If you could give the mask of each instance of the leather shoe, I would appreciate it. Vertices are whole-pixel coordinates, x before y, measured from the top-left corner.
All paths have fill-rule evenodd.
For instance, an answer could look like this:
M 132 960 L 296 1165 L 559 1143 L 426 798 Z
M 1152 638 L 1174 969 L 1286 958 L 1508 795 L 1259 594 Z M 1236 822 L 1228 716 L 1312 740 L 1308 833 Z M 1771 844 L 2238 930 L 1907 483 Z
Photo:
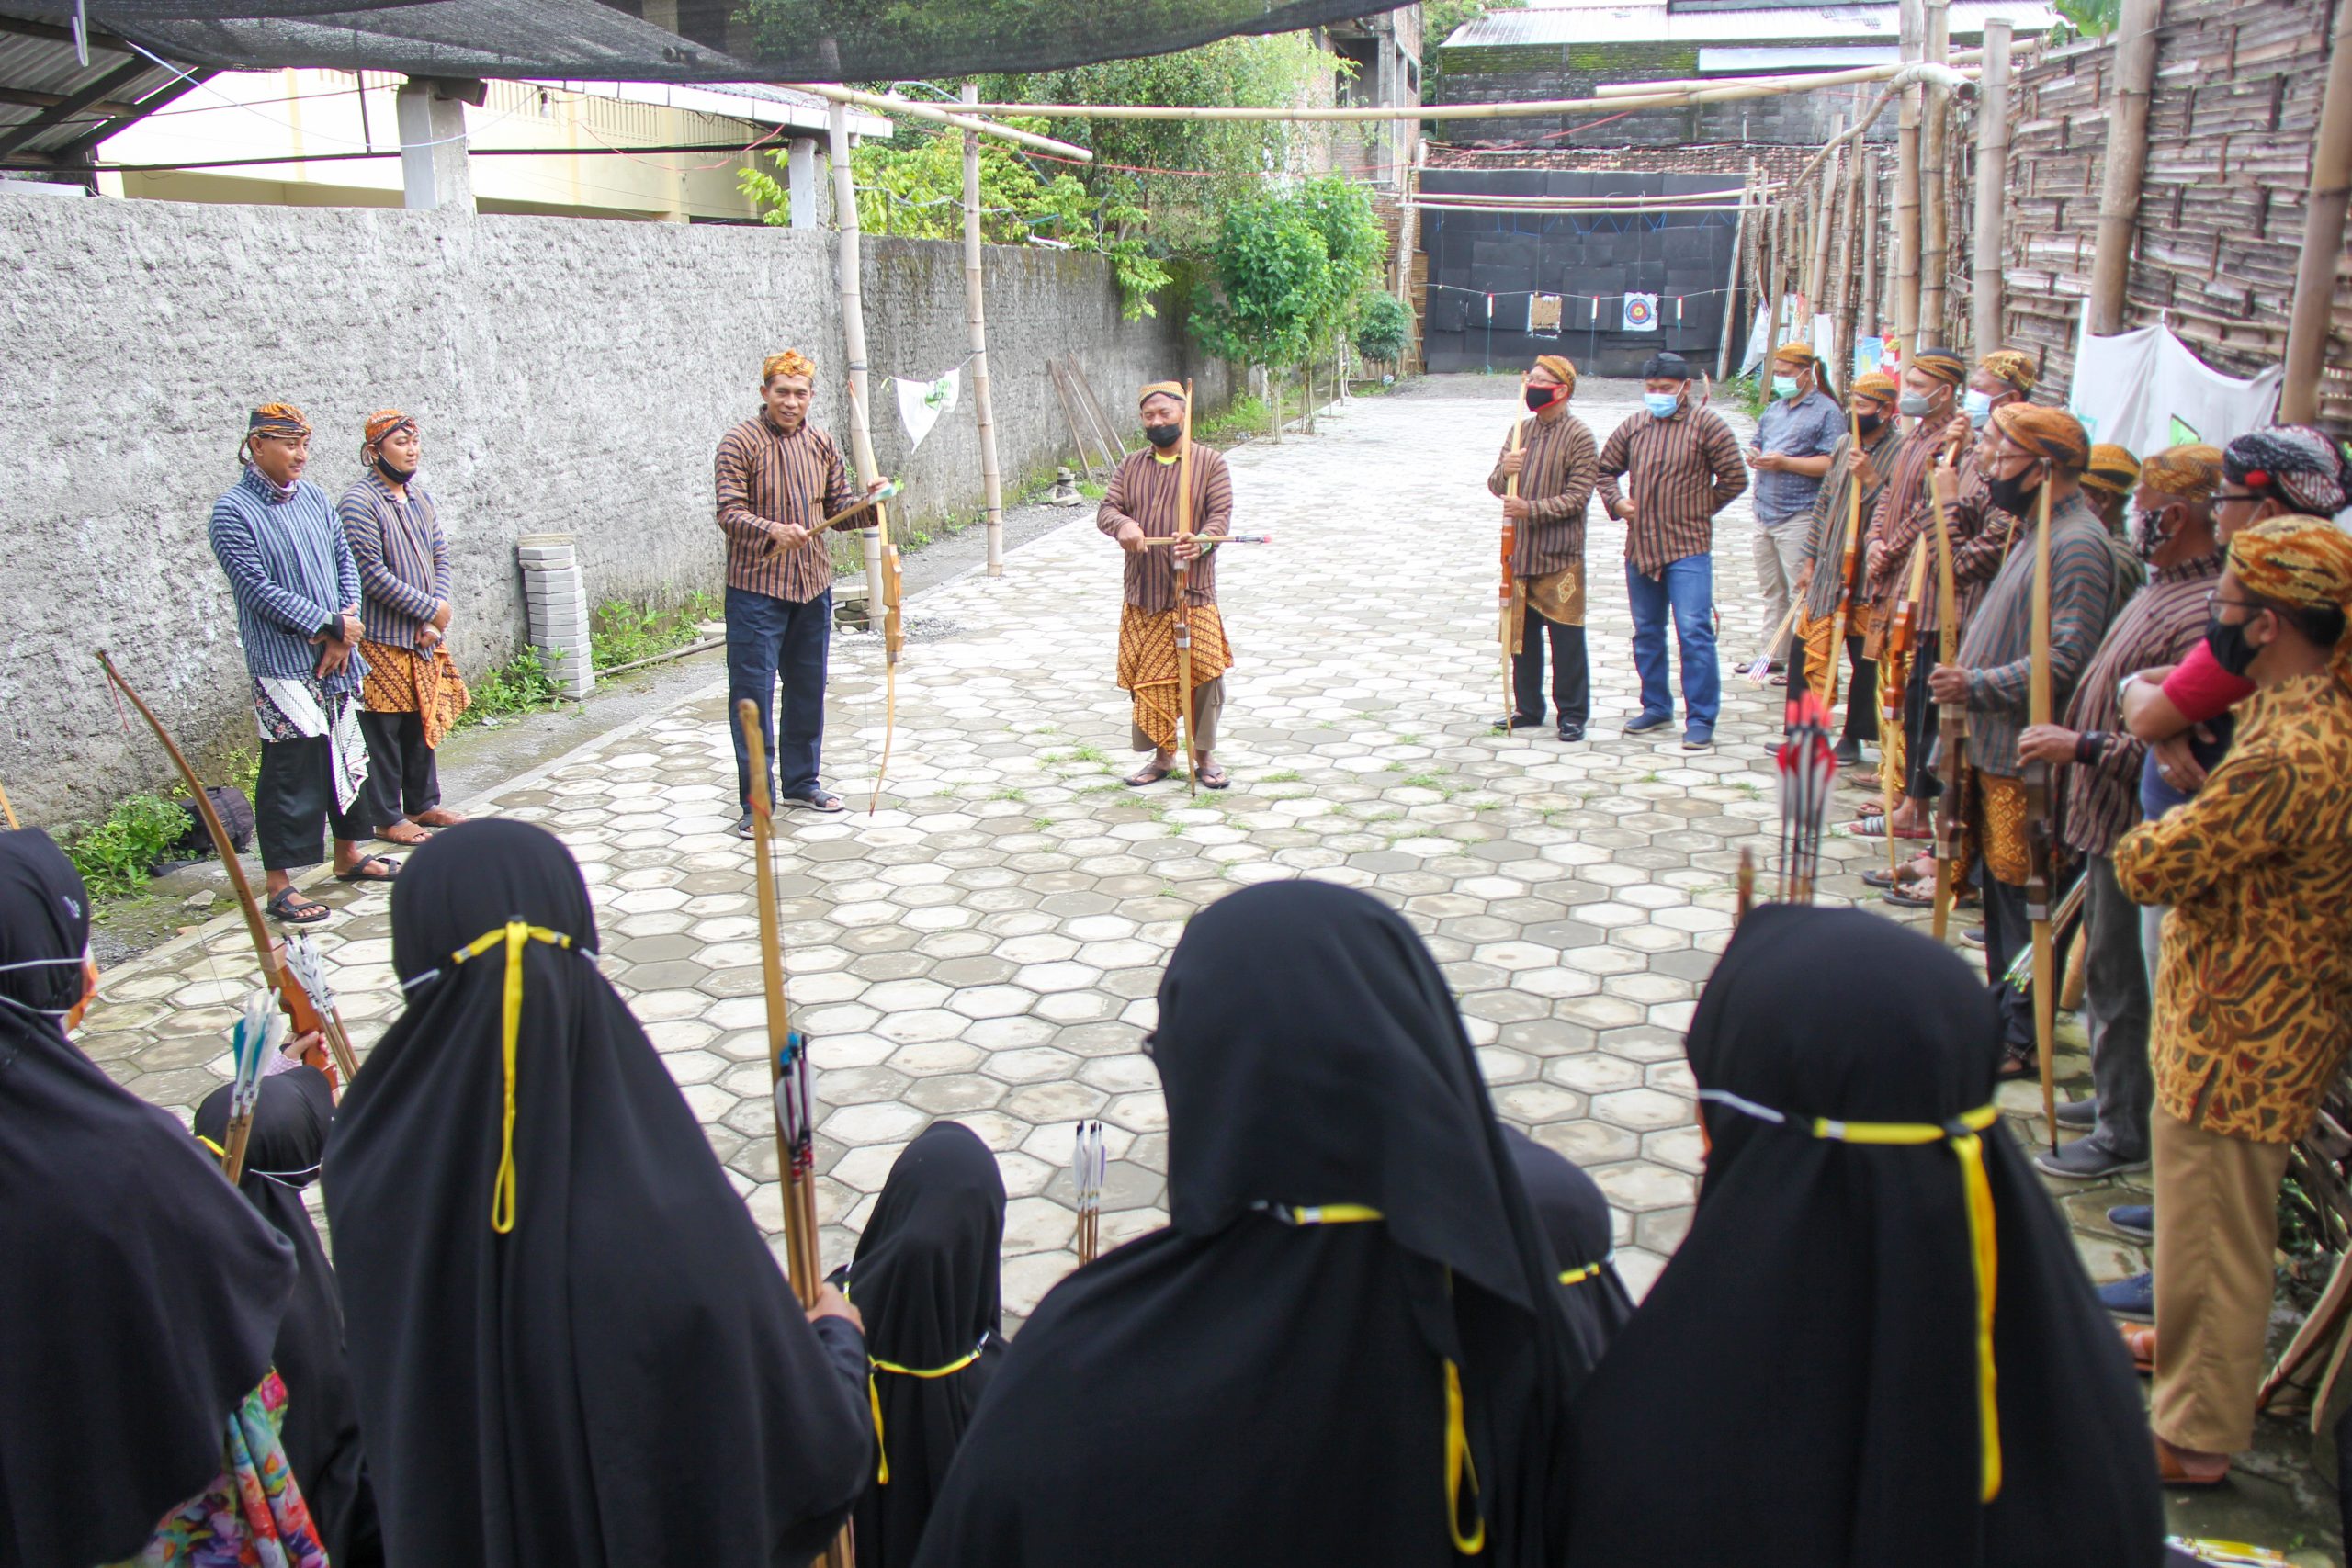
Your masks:
M 2144 1272 L 2097 1287 L 2097 1294 L 2102 1306 L 2115 1314 L 2136 1319 L 2152 1320 L 2154 1314 L 2153 1273 Z
M 1505 721 L 1497 721 L 1491 728 L 1491 731 L 1498 734 L 1518 729 L 1543 728 L 1545 719 L 1540 715 L 1515 714 Z
M 1837 763 L 1841 769 L 1853 769 L 1861 765 L 1862 756 L 1860 742 L 1854 739 L 1849 738 L 1840 740 L 1834 749 L 1834 757 Z
M 1569 721 L 1562 721 L 1556 729 L 1557 739 L 1563 742 L 1573 742 L 1581 741 L 1585 737 L 1585 730 L 1583 725 Z
M 2073 1179 L 2098 1179 L 2148 1168 L 2150 1162 L 2147 1156 L 2130 1157 L 2112 1151 L 2095 1135 L 2064 1144 L 2053 1153 L 2046 1148 L 2036 1152 L 2033 1163 L 2045 1173 Z

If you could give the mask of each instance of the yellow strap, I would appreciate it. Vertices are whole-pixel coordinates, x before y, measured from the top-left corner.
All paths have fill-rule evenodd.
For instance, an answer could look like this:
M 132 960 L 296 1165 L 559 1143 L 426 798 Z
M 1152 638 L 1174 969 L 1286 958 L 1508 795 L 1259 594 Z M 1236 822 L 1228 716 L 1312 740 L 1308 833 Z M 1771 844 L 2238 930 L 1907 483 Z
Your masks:
M 876 1434 L 877 1457 L 877 1484 L 888 1485 L 889 1478 L 883 1418 L 876 1380 L 870 1369 L 868 1380 L 869 1403 Z
M 1385 1217 L 1381 1211 L 1361 1204 L 1341 1203 L 1316 1206 L 1267 1205 L 1267 1212 L 1291 1224 L 1302 1226 L 1326 1224 L 1379 1222 Z
M 539 941 L 564 950 L 571 946 L 571 937 L 517 919 L 484 934 L 451 955 L 454 967 L 503 944 L 506 955 L 502 1013 L 502 1055 L 503 1088 L 501 1156 L 493 1192 L 492 1227 L 497 1234 L 510 1234 L 515 1222 L 516 1181 L 514 1145 L 519 1026 L 524 989 L 522 953 L 526 941 Z
M 946 1377 L 963 1370 L 977 1361 L 982 1353 L 983 1346 L 944 1366 L 933 1369 L 914 1369 L 869 1356 L 869 1366 L 876 1371 L 928 1380 Z
M 198 1141 L 218 1157 L 225 1161 L 227 1153 L 223 1145 L 210 1138 L 201 1134 L 196 1134 Z
M 1465 1430 L 1463 1393 L 1457 1364 L 1449 1358 L 1444 1362 L 1446 1416 L 1446 1483 L 1449 1530 L 1454 1549 L 1463 1555 L 1475 1555 L 1483 1551 L 1486 1536 L 1483 1516 L 1476 1511 L 1480 1490 Z M 1473 1533 L 1465 1539 L 1460 1522 L 1460 1492 L 1465 1476 L 1472 1495 L 1476 1521 Z
M 934 1369 L 915 1369 L 869 1356 L 868 1391 L 876 1432 L 878 1460 L 877 1484 L 889 1484 L 889 1473 L 883 1433 L 883 1419 L 875 1373 L 878 1371 L 928 1380 L 946 1377 L 967 1368 L 978 1359 L 985 1347 L 985 1340 L 982 1345 L 949 1364 Z
M 1996 1219 L 1980 1134 L 1998 1121 L 1997 1106 L 1987 1105 L 1961 1115 L 1953 1124 L 1966 1132 L 1931 1123 L 1872 1123 L 1815 1119 L 1810 1128 L 1815 1137 L 1860 1145 L 1917 1145 L 1946 1141 L 1961 1162 L 1968 1222 L 1972 1267 L 1977 1292 L 1976 1353 L 1979 1364 L 1982 1500 L 1988 1503 L 1999 1495 L 2003 1479 L 1994 1339 L 1997 1280 L 1997 1239 Z
M 1578 1268 L 1562 1271 L 1559 1276 L 1559 1282 L 1564 1285 L 1577 1284 L 1598 1277 L 1606 1265 L 1605 1260 L 1590 1263 Z

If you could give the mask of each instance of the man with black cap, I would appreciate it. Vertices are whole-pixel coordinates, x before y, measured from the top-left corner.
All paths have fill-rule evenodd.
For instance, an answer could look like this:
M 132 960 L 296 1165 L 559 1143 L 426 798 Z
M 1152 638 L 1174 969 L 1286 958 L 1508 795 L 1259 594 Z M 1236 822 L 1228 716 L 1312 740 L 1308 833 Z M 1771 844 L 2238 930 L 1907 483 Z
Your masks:
M 1634 625 L 1634 650 L 1642 687 L 1642 711 L 1623 728 L 1628 737 L 1651 734 L 1673 724 L 1673 699 L 1668 683 L 1665 635 L 1670 610 L 1676 632 L 1686 714 L 1683 747 L 1693 752 L 1711 749 L 1720 700 L 1720 676 L 1715 644 L 1712 554 L 1713 517 L 1748 487 L 1738 440 L 1719 415 L 1690 403 L 1689 366 L 1679 354 L 1654 355 L 1645 366 L 1645 409 L 1617 426 L 1600 452 L 1599 493 L 1608 515 L 1626 525 L 1627 585 Z

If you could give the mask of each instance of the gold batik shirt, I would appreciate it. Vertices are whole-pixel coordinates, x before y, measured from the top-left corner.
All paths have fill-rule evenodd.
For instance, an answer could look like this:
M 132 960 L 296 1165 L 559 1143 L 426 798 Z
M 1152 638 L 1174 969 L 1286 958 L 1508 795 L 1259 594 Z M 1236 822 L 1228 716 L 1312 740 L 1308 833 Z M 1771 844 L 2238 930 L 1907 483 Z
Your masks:
M 2325 671 L 2265 688 L 2241 705 L 2233 749 L 2190 801 L 2127 832 L 2114 850 L 2115 874 L 2125 895 L 2142 904 L 2166 905 L 2152 1038 L 2158 1104 L 2168 1113 L 2209 1132 L 2266 1143 L 2291 1143 L 2307 1134 L 2352 1042 L 2352 950 L 2342 921 L 2352 902 L 2352 692 Z

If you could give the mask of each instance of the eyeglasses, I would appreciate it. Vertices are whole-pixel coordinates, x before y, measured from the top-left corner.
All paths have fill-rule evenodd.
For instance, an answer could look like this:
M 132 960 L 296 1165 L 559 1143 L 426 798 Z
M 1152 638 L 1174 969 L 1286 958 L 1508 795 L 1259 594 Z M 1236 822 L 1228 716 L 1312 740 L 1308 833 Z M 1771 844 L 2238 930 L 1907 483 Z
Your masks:
M 2260 501 L 2262 497 L 2251 491 L 2239 491 L 2235 492 L 2217 492 L 2213 498 L 2212 504 L 2216 506 L 2236 502 L 2253 502 Z

